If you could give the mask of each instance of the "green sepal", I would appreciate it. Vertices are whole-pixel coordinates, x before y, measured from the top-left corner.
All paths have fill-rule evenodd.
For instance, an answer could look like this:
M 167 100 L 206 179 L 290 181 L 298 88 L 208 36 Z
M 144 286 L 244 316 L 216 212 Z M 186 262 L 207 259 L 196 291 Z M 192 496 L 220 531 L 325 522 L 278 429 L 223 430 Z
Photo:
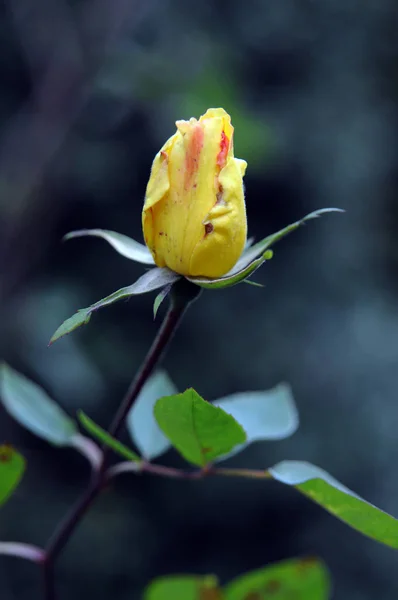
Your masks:
M 287 226 L 281 230 L 268 236 L 252 246 L 247 245 L 242 255 L 233 268 L 224 276 L 218 279 L 196 278 L 189 278 L 190 281 L 199 286 L 208 289 L 219 289 L 232 286 L 244 281 L 267 260 L 269 260 L 272 256 L 271 246 L 307 222 L 329 212 L 345 212 L 341 209 L 333 208 L 325 208 L 310 213 L 303 218 Z
M 255 272 L 266 260 L 270 260 L 272 258 L 273 254 L 272 250 L 266 250 L 262 256 L 253 261 L 243 269 L 232 275 L 223 277 L 218 279 L 196 278 L 186 278 L 191 282 L 205 289 L 221 289 L 233 286 L 238 284 L 245 280 Z
M 120 289 L 90 306 L 88 308 L 80 309 L 71 317 L 62 323 L 53 335 L 48 345 L 50 345 L 65 335 L 73 331 L 79 327 L 88 323 L 93 312 L 116 302 L 130 297 L 136 295 L 147 293 L 163 287 L 169 287 L 182 276 L 166 268 L 157 268 L 152 269 L 140 277 L 134 284 Z
M 160 291 L 157 295 L 154 301 L 153 308 L 153 312 L 154 320 L 156 319 L 157 313 L 160 306 L 171 290 L 173 284 L 169 284 Z
M 146 246 L 127 236 L 110 230 L 94 229 L 85 229 L 83 230 L 73 231 L 65 235 L 63 239 L 65 241 L 79 237 L 88 236 L 92 236 L 101 238 L 108 242 L 119 254 L 131 260 L 133 260 L 142 264 L 154 265 L 154 260 L 149 250 Z

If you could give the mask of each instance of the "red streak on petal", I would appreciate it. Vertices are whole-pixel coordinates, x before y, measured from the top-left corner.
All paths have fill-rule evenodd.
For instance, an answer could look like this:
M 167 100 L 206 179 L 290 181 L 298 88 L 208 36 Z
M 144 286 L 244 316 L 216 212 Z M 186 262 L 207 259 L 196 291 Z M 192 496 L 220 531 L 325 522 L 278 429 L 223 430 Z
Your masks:
M 221 133 L 220 150 L 217 156 L 217 165 L 222 169 L 225 165 L 228 153 L 229 147 L 229 140 L 224 131 Z
M 192 127 L 186 151 L 185 162 L 185 177 L 184 186 L 187 190 L 191 185 L 192 181 L 198 169 L 200 154 L 203 147 L 204 131 L 202 125 L 198 123 Z

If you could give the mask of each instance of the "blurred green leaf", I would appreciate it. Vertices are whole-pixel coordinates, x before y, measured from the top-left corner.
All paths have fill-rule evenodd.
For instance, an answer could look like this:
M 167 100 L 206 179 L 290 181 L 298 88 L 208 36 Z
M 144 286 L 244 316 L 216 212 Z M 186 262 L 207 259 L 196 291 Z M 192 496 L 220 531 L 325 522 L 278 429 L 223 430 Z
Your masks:
M 201 577 L 193 575 L 186 575 L 182 576 L 172 576 L 159 578 L 150 583 L 144 593 L 143 600 L 223 600 L 223 594 L 218 586 L 216 578 L 212 576 L 207 576 Z
M 78 413 L 78 418 L 83 427 L 94 437 L 118 454 L 130 461 L 141 462 L 140 458 L 134 451 L 130 449 L 107 433 L 105 430 L 98 425 L 81 410 Z
M 160 428 L 154 416 L 154 407 L 157 400 L 163 396 L 170 396 L 178 393 L 177 389 L 165 371 L 157 371 L 153 376 L 149 378 L 143 387 L 127 417 L 127 427 L 131 437 L 145 459 L 150 460 L 164 453 L 171 445 L 169 441 Z
M 42 388 L 7 365 L 3 363 L 0 369 L 0 395 L 2 403 L 7 411 L 17 422 L 37 436 L 55 445 L 62 446 L 68 445 L 77 431 L 77 427 L 75 423 L 48 395 Z
M 211 462 L 216 458 L 229 452 L 238 444 L 245 443 L 246 435 L 240 424 L 236 422 L 234 418 L 219 408 L 207 403 L 194 389 L 188 389 L 183 393 L 165 397 L 158 400 L 155 405 L 154 411 L 155 417 L 160 427 L 173 445 L 187 461 L 202 467 Z
M 108 242 L 118 253 L 127 258 L 143 264 L 154 265 L 154 260 L 148 248 L 144 245 L 125 235 L 108 230 L 98 229 L 85 229 L 83 230 L 73 231 L 64 236 L 63 240 L 68 240 L 85 236 L 92 236 L 101 238 Z
M 242 450 L 255 441 L 266 441 L 283 439 L 291 435 L 297 430 L 299 422 L 298 415 L 290 387 L 286 384 L 281 384 L 270 390 L 266 391 L 247 392 L 234 394 L 218 400 L 213 403 L 232 416 L 245 430 L 247 437 L 246 443 L 234 448 L 229 454 L 218 459 L 222 460 Z
M 335 516 L 366 536 L 393 548 L 398 548 L 398 520 L 364 500 L 335 479 L 325 471 L 307 462 L 295 461 L 284 461 L 267 470 L 274 479 L 294 487 L 306 496 L 317 503 Z
M 50 340 L 50 344 L 84 324 L 88 323 L 92 313 L 99 309 L 131 296 L 147 293 L 163 287 L 168 286 L 178 280 L 181 276 L 166 268 L 153 268 L 140 277 L 134 284 L 120 289 L 109 296 L 84 309 L 79 309 L 77 313 L 63 323 L 56 331 Z
M 8 445 L 0 445 L 0 505 L 4 504 L 9 497 L 18 485 L 25 470 L 26 465 L 25 460 L 22 455 L 18 453 L 15 449 Z
M 225 600 L 291 600 L 327 600 L 330 596 L 330 584 L 328 571 L 322 562 L 314 558 L 303 558 L 283 561 L 245 574 L 235 579 L 224 588 Z

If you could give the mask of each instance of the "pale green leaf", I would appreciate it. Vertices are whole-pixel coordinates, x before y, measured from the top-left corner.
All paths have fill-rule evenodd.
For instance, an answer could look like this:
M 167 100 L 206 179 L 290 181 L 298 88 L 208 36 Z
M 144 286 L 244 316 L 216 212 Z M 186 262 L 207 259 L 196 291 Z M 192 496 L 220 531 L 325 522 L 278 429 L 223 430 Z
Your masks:
M 238 393 L 231 395 L 215 401 L 214 404 L 232 416 L 245 430 L 247 437 L 246 443 L 234 448 L 231 453 L 218 459 L 222 460 L 239 452 L 255 441 L 264 441 L 279 440 L 287 438 L 297 430 L 299 423 L 298 413 L 290 387 L 286 384 L 281 384 L 270 390 Z
M 76 424 L 48 395 L 41 387 L 4 363 L 0 367 L 0 397 L 3 405 L 7 411 L 17 422 L 37 436 L 55 445 L 62 446 L 69 445 L 77 430 Z
M 141 454 L 145 459 L 150 460 L 164 453 L 171 445 L 168 439 L 161 430 L 154 416 L 154 406 L 158 399 L 162 397 L 177 394 L 178 390 L 165 371 L 158 371 L 150 377 L 144 385 L 133 406 L 128 415 L 126 424 L 131 437 L 138 448 Z

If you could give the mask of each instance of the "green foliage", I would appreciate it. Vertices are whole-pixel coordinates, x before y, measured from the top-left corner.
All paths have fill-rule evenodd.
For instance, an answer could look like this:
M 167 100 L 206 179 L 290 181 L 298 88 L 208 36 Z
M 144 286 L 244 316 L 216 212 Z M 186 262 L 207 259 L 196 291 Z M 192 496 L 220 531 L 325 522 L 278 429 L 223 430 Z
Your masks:
M 359 497 L 323 470 L 309 463 L 297 461 L 284 461 L 271 468 L 269 472 L 273 478 L 286 484 L 291 485 L 332 514 L 366 536 L 393 548 L 398 548 L 398 520 Z
M 5 503 L 18 485 L 25 470 L 26 465 L 25 460 L 22 455 L 18 453 L 15 449 L 8 445 L 0 445 L 0 506 Z
M 210 404 L 192 389 L 188 389 L 184 393 L 159 399 L 155 406 L 154 413 L 159 426 L 174 446 L 186 460 L 196 465 L 204 467 L 215 459 L 229 452 L 237 445 L 246 442 L 246 435 L 243 429 L 234 418 L 221 409 Z
M 267 392 L 248 392 L 225 397 L 211 405 L 190 388 L 180 395 L 165 372 L 157 372 L 146 382 L 127 418 L 127 424 L 130 435 L 145 459 L 149 461 L 165 452 L 172 445 L 188 461 L 202 468 L 213 462 L 223 460 L 257 440 L 283 439 L 294 432 L 298 425 L 298 416 L 289 387 L 283 384 Z M 235 475 L 244 477 L 271 478 L 291 486 L 361 533 L 388 546 L 398 549 L 398 520 L 359 497 L 323 470 L 309 463 L 297 461 L 284 461 L 265 471 L 219 470 L 220 475 Z M 54 445 L 63 446 L 69 445 L 81 450 L 82 444 L 75 444 L 79 433 L 76 424 L 48 395 L 41 387 L 3 363 L 1 367 L 1 401 L 11 416 L 29 431 Z M 80 411 L 78 416 L 81 424 L 95 438 L 129 461 L 142 462 L 139 456 L 109 434 Z M 10 461 L 5 460 L 4 498 L 12 492 L 14 479 L 18 481 L 24 466 L 23 457 L 9 451 Z
M 247 436 L 245 442 L 234 447 L 230 453 L 220 456 L 215 460 L 220 461 L 241 451 L 254 441 L 267 441 L 284 439 L 295 432 L 299 424 L 298 415 L 290 387 L 285 384 L 281 384 L 270 390 L 237 393 L 217 400 L 211 404 L 220 408 L 233 417 L 243 428 Z M 152 460 L 166 451 L 171 445 L 169 440 L 162 432 L 154 416 L 153 410 L 156 402 L 160 397 L 178 394 L 178 390 L 166 372 L 158 371 L 147 381 L 132 408 L 127 419 L 127 427 L 133 441 L 139 449 L 142 456 L 148 460 Z
M 158 578 L 151 583 L 144 592 L 144 600 L 223 600 L 223 596 L 217 582 L 216 578 L 212 576 L 174 576 Z
M 233 580 L 222 589 L 218 586 L 216 578 L 212 576 L 199 577 L 195 575 L 162 577 L 155 580 L 147 587 L 142 600 L 278 600 L 327 600 L 330 596 L 330 579 L 327 569 L 321 561 L 315 558 L 305 558 L 288 560 L 272 564 L 265 567 L 245 574 Z
M 3 362 L 0 368 L 1 383 L 0 390 L 1 400 L 6 410 L 17 422 L 37 436 L 55 445 L 62 446 L 69 445 L 77 430 L 76 424 L 48 395 L 42 388 L 19 373 Z
M 111 436 L 82 411 L 78 411 L 78 418 L 83 427 L 95 438 L 113 450 L 113 451 L 129 461 L 140 462 L 141 460 L 137 454 L 120 442 Z
M 286 560 L 246 574 L 230 582 L 225 588 L 225 600 L 291 600 L 328 600 L 330 592 L 330 584 L 328 571 L 322 562 L 314 558 Z

